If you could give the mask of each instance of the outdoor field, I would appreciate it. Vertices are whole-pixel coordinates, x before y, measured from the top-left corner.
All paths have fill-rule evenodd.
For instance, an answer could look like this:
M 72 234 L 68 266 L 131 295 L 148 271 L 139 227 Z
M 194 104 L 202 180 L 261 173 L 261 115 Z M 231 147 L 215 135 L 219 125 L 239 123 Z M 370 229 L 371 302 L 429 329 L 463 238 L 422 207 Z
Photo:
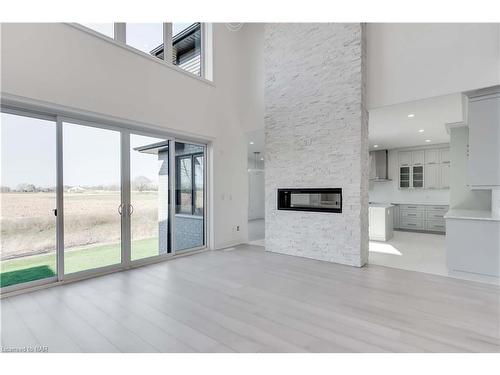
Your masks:
M 55 193 L 42 192 L 26 193 L 1 193 L 1 287 L 55 275 L 56 267 L 55 249 L 56 243 L 56 222 L 53 210 L 55 206 Z M 120 193 L 116 191 L 95 190 L 82 192 L 64 194 L 64 202 L 65 220 L 64 224 L 65 262 L 65 272 L 70 273 L 120 263 L 120 247 L 121 227 L 118 209 L 120 202 Z M 158 206 L 158 195 L 156 191 L 146 192 L 132 192 L 132 201 L 134 212 L 131 218 L 132 232 L 132 258 L 137 259 L 158 254 L 158 220 L 157 216 Z

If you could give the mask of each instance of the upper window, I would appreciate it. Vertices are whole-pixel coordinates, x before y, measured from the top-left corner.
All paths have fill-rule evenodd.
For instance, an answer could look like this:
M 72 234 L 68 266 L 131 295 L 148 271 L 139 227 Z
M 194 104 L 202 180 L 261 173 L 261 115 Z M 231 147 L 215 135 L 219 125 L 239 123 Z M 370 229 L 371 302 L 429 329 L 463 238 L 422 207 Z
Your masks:
M 114 38 L 114 23 L 82 23 L 82 25 L 97 32 L 107 36 L 111 38 Z
M 188 72 L 200 77 L 204 77 L 204 66 L 205 62 L 203 56 L 203 37 L 202 32 L 203 28 L 200 22 L 193 23 L 122 23 L 116 24 L 106 23 L 83 24 L 83 25 L 100 33 L 115 39 L 118 43 L 124 43 L 147 54 L 172 64 Z
M 163 50 L 164 47 L 163 42 L 163 23 L 126 23 L 126 44 L 144 52 L 163 59 L 163 55 L 161 57 L 156 53 L 158 49 Z
M 172 63 L 185 70 L 198 76 L 201 76 L 201 23 L 195 23 L 189 24 L 183 23 L 174 23 L 172 26 Z

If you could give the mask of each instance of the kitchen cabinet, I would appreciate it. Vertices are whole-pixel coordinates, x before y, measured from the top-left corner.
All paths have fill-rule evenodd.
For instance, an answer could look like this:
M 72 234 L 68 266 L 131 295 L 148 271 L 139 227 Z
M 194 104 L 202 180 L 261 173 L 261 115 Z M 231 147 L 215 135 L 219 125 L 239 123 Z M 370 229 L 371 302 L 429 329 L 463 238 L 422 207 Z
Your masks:
M 369 209 L 369 239 L 379 241 L 387 241 L 393 237 L 393 226 L 392 209 L 392 205 L 386 204 L 370 204 Z
M 439 162 L 442 163 L 450 163 L 450 150 L 449 148 L 439 149 Z
M 410 151 L 400 151 L 399 154 L 399 165 L 402 166 L 411 166 L 412 164 L 412 152 Z
M 440 177 L 440 188 L 449 188 L 450 174 L 450 164 L 444 163 L 440 165 L 439 175 Z
M 397 228 L 402 229 L 421 231 L 428 231 L 441 233 L 445 233 L 445 223 L 444 216 L 448 209 L 448 206 L 442 205 L 423 205 L 401 204 L 399 207 L 399 223 Z
M 413 166 L 412 167 L 412 185 L 410 185 L 414 188 L 423 188 L 424 186 L 424 166 L 422 165 L 415 165 Z
M 409 166 L 400 166 L 400 180 L 399 187 L 402 188 L 410 188 L 410 183 L 411 177 L 410 173 L 411 167 Z
M 425 163 L 428 164 L 438 164 L 440 161 L 440 153 L 438 149 L 429 149 L 425 150 Z
M 472 187 L 481 188 L 500 186 L 500 86 L 492 89 L 478 90 L 472 94 L 468 94 L 469 98 L 468 115 L 469 139 L 469 182 Z
M 471 210 L 450 210 L 446 215 L 446 225 L 447 229 L 446 238 L 446 247 L 447 265 L 450 271 L 458 271 L 491 276 L 496 277 L 500 277 L 500 236 L 498 235 L 500 231 L 500 217 L 496 217 L 492 215 L 491 211 Z
M 398 229 L 400 226 L 400 210 L 399 205 L 395 205 L 392 207 L 393 219 L 393 227 L 394 229 Z
M 440 169 L 440 164 L 427 164 L 425 167 L 425 185 L 426 189 L 435 189 L 439 188 L 440 184 L 440 179 L 439 175 Z
M 425 153 L 425 151 L 423 150 L 419 150 L 417 151 L 412 151 L 412 165 L 424 165 Z
M 434 148 L 418 150 L 399 151 L 399 189 L 416 189 L 420 188 L 431 189 L 444 189 L 449 188 L 450 154 L 448 147 Z

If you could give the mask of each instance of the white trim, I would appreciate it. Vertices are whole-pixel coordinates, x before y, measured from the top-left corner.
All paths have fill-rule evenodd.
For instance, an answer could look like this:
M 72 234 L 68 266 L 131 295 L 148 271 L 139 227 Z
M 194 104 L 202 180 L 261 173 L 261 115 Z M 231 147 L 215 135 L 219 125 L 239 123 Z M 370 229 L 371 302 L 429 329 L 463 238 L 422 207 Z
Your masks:
M 164 60 L 168 65 L 173 66 L 172 57 L 173 52 L 172 37 L 172 23 L 164 23 L 163 26 L 163 34 L 164 56 Z M 202 77 L 204 77 L 203 74 Z
M 205 216 L 207 220 L 205 221 L 206 229 L 206 236 L 205 243 L 211 250 L 215 250 L 215 231 L 214 229 L 215 217 L 214 210 L 215 212 L 214 181 L 214 177 L 212 172 L 214 171 L 214 166 L 213 162 L 214 158 L 214 142 L 208 142 L 206 149 L 206 182 L 205 189 L 206 199 Z
M 76 108 L 24 97 L 5 92 L 1 92 L 0 97 L 2 111 L 22 110 L 25 113 L 43 114 L 47 115 L 57 113 L 63 118 L 73 119 L 72 121 L 80 121 L 88 126 L 97 125 L 102 128 L 107 127 L 114 130 L 147 131 L 155 132 L 167 138 L 176 138 L 181 137 L 192 143 L 197 142 L 205 145 L 208 142 L 213 140 L 214 138 L 210 136 L 199 136 L 192 133 L 182 131 L 158 126 L 153 124 L 131 120 L 123 118 Z
M 126 24 L 124 23 L 114 23 L 114 38 L 113 38 L 116 42 L 126 44 Z M 95 32 L 95 34 L 93 35 L 99 36 L 103 35 L 98 32 Z M 95 31 L 94 30 L 84 27 L 86 26 L 80 25 L 91 31 Z
M 131 229 L 131 221 L 130 212 L 131 198 L 130 159 L 130 131 L 122 131 L 120 134 L 121 139 L 120 146 L 120 154 L 121 158 L 120 162 L 121 180 L 121 204 L 123 205 L 121 217 L 121 264 L 127 267 L 130 265 L 131 259 Z
M 448 134 L 450 134 L 452 129 L 464 127 L 468 127 L 468 125 L 464 122 L 462 121 L 460 122 L 446 123 L 445 126 L 447 133 Z
M 476 101 L 484 100 L 487 99 L 491 99 L 500 97 L 500 86 L 492 86 L 490 87 L 484 88 L 476 90 L 469 91 L 464 93 L 469 99 L 471 102 Z
M 56 169 L 57 175 L 56 192 L 56 207 L 57 211 L 56 222 L 56 255 L 57 265 L 56 269 L 57 271 L 58 281 L 62 281 L 64 278 L 64 183 L 63 179 L 64 175 L 63 168 L 63 123 L 61 118 L 57 115 L 56 130 Z
M 150 61 L 152 61 L 174 70 L 188 77 L 190 77 L 206 84 L 210 86 L 215 87 L 215 83 L 213 79 L 211 80 L 193 74 L 173 64 L 169 64 L 165 61 L 132 47 L 126 44 L 113 39 L 105 35 L 95 31 L 82 25 L 75 23 L 63 23 L 66 25 L 74 28 L 84 32 L 100 39 L 113 45 L 124 49 L 135 54 L 145 58 Z M 203 55 L 202 59 L 206 58 Z
M 233 247 L 246 244 L 246 242 L 237 240 L 233 241 L 228 241 L 220 244 L 213 249 L 216 250 L 223 250 L 230 247 Z
M 175 144 L 175 140 L 170 140 L 169 143 L 169 192 L 170 196 L 169 196 L 171 204 L 168 208 L 169 210 L 169 227 L 168 229 L 170 233 L 170 253 L 174 255 L 176 254 L 176 244 L 174 231 L 175 229 L 175 223 L 176 201 L 176 175 Z
M 28 288 L 39 288 L 40 286 L 51 285 L 58 281 L 57 275 L 51 277 L 20 283 L 7 286 L 0 288 L 0 299 L 4 297 L 6 293 L 7 294 L 15 293 L 18 294 L 17 292 L 26 290 Z

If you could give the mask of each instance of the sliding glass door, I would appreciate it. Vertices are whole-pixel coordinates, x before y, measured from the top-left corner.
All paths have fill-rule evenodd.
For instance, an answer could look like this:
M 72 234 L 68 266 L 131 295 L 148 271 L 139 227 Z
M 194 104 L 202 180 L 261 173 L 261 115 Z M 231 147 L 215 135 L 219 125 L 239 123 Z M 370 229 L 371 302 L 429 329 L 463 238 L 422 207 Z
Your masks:
M 25 283 L 31 283 L 56 276 L 56 199 L 56 120 L 43 119 L 8 113 L 2 113 L 0 130 L 1 140 L 1 237 L 0 286 L 7 287 Z
M 171 253 L 170 228 L 170 211 L 169 198 L 170 194 L 169 141 L 163 138 L 156 138 L 134 134 L 130 134 L 130 197 L 131 257 L 132 261 Z
M 100 268 L 121 263 L 121 222 L 123 210 L 121 195 L 121 132 L 94 127 L 63 122 L 63 130 L 64 234 L 64 273 L 68 274 Z
M 82 277 L 105 271 L 113 270 L 199 248 L 205 245 L 206 149 L 204 145 L 182 142 L 153 133 L 136 133 L 121 128 L 54 116 L 45 116 L 12 110 L 1 114 L 1 237 L 0 284 L 4 291 L 47 282 Z

